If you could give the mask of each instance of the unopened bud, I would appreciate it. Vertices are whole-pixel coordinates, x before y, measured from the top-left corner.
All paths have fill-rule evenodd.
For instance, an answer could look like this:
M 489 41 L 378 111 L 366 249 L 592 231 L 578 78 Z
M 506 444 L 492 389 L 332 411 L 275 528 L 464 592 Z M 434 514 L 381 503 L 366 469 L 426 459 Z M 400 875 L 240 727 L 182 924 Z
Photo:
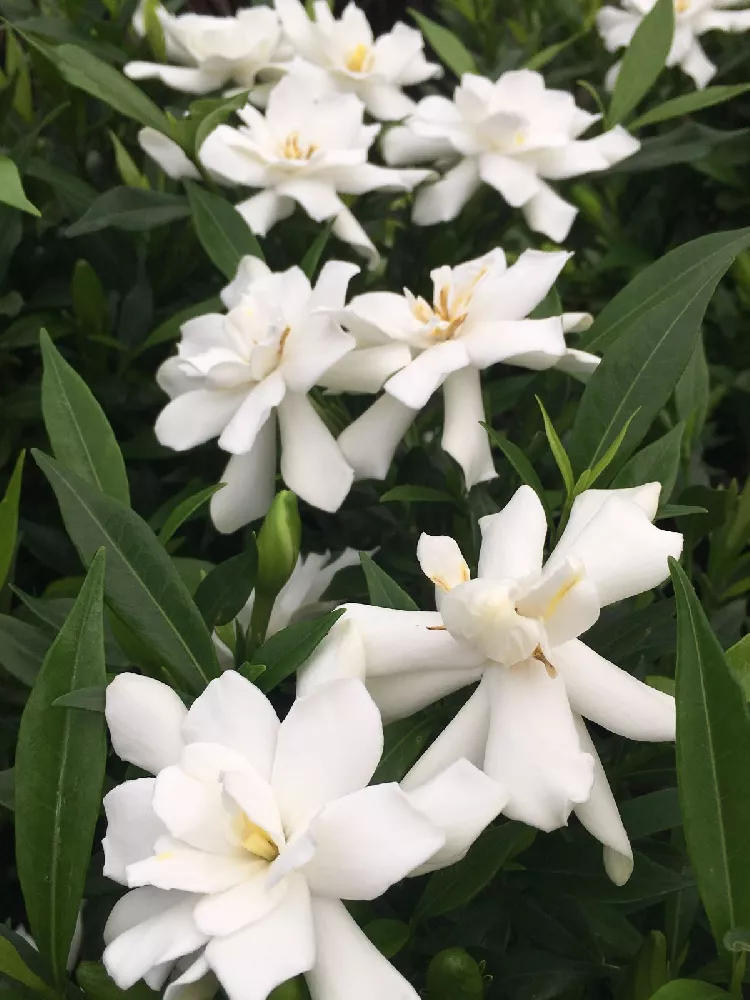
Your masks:
M 450 948 L 439 953 L 431 960 L 427 973 L 427 1000 L 480 1000 L 484 995 L 484 983 L 481 969 L 475 960 L 462 948 Z

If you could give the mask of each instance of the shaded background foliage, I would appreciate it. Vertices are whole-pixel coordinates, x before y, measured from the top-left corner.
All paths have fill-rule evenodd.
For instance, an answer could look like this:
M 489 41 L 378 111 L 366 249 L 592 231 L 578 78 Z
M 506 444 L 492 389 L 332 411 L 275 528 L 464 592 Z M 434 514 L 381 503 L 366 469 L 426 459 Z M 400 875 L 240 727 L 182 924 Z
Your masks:
M 133 507 L 157 531 L 179 500 L 218 480 L 225 458 L 212 444 L 180 456 L 157 446 L 153 422 L 164 401 L 153 374 L 174 346 L 181 312 L 215 297 L 226 281 L 205 255 L 179 184 L 166 179 L 138 148 L 136 123 L 65 82 L 48 57 L 53 46 L 72 41 L 117 67 L 148 48 L 127 30 L 135 2 L 103 6 L 95 0 L 2 0 L 4 71 L 0 93 L 0 145 L 19 167 L 27 195 L 42 213 L 38 219 L 0 205 L 0 471 L 5 489 L 21 449 L 49 449 L 41 413 L 39 332 L 44 327 L 102 405 L 125 455 Z M 626 887 L 617 890 L 604 876 L 600 847 L 575 824 L 552 835 L 537 835 L 513 823 L 490 829 L 458 872 L 445 873 L 447 902 L 418 879 L 355 911 L 380 945 L 432 1000 L 452 996 L 545 1000 L 556 997 L 648 999 L 666 979 L 686 975 L 727 984 L 728 952 L 718 956 L 685 850 L 672 747 L 633 744 L 597 730 L 596 741 L 637 853 L 635 873 Z M 703 112 L 641 130 L 643 152 L 604 175 L 565 183 L 563 191 L 582 211 L 565 246 L 576 253 L 557 286 L 564 309 L 599 312 L 637 273 L 675 246 L 710 233 L 750 224 L 750 101 L 746 95 Z M 685 422 L 656 468 L 675 472 L 670 503 L 699 509 L 668 524 L 686 532 L 686 564 L 725 650 L 745 634 L 750 583 L 750 496 L 745 492 L 750 444 L 750 255 L 743 251 L 709 305 L 700 348 L 640 448 Z M 471 562 L 477 557 L 477 517 L 501 508 L 521 481 L 504 448 L 496 448 L 497 479 L 465 495 L 459 469 L 439 447 L 440 404 L 433 404 L 410 430 L 385 483 L 360 483 L 335 517 L 303 506 L 303 551 L 378 548 L 377 561 L 422 607 L 430 607 L 431 587 L 418 571 L 414 554 L 420 531 L 456 536 Z M 22 622 L 24 654 L 38 665 L 55 631 L 18 594 L 70 603 L 82 580 L 81 562 L 64 530 L 54 497 L 35 463 L 26 462 L 12 591 L 7 585 L 0 596 L 0 773 L 0 917 L 15 925 L 25 919 L 12 850 L 12 797 L 9 773 L 27 689 L 14 678 L 12 628 Z M 413 6 L 453 29 L 489 77 L 548 55 L 543 68 L 548 84 L 574 91 L 580 106 L 596 111 L 609 58 L 589 26 L 594 4 L 568 0 L 427 0 Z M 468 260 L 502 244 L 512 255 L 540 243 L 493 192 L 484 187 L 454 223 L 424 230 L 409 226 L 410 197 L 364 196 L 356 210 L 384 257 L 377 271 L 359 275 L 352 290 L 407 287 L 426 294 L 431 267 Z M 537 374 L 497 366 L 484 380 L 487 422 L 533 464 L 553 510 L 562 507 L 563 489 L 534 397 L 541 396 L 563 441 L 568 440 L 581 396 L 581 384 L 555 371 Z M 668 585 L 658 597 L 632 600 L 605 613 L 590 634 L 593 647 L 638 676 L 672 689 L 677 638 L 674 600 Z M 173 219 L 157 226 L 152 215 L 127 231 L 112 225 L 80 236 L 69 230 L 103 191 L 134 181 L 127 157 L 152 190 L 175 196 Z M 185 524 L 168 548 L 192 590 L 205 570 L 239 552 L 243 538 L 217 536 L 204 512 Z M 466 694 L 390 729 L 391 754 L 382 777 L 398 777 Z M 83 956 L 99 959 L 102 925 L 118 889 L 101 877 L 101 851 L 96 846 L 88 877 Z M 279 270 L 302 260 L 320 229 L 299 213 L 262 242 L 268 263 Z M 743 84 L 750 78 L 750 49 L 743 38 L 710 37 L 709 52 L 721 68 L 715 84 Z M 341 429 L 368 401 L 319 395 L 316 404 L 331 427 Z M 367 600 L 366 580 L 358 568 L 338 576 L 328 597 Z M 366 0 L 362 4 L 379 31 L 408 16 L 403 4 Z M 688 89 L 679 71 L 664 71 L 644 105 L 649 108 Z M 159 106 L 180 114 L 191 101 L 150 82 L 145 88 Z M 478 982 L 463 954 L 442 957 L 439 973 L 426 974 L 434 955 L 458 945 L 482 966 Z M 119 991 L 78 979 L 90 996 L 111 1000 Z M 324 254 L 349 259 L 351 249 L 331 239 Z M 448 94 L 456 81 L 449 69 L 431 88 Z M 109 760 L 107 782 L 122 779 L 120 762 Z M 225 13 L 217 0 L 190 9 Z M 278 698 L 285 707 L 293 689 L 287 681 Z M 131 662 L 121 649 L 109 669 Z M 0 979 L 0 993 L 17 990 Z

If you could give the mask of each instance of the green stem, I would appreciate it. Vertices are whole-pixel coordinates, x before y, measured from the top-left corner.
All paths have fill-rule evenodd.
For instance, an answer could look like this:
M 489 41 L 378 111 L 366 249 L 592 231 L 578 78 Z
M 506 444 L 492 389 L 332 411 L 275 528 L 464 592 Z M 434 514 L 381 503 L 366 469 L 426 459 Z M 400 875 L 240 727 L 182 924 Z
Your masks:
M 254 649 L 261 645 L 265 639 L 276 595 L 272 596 L 262 591 L 256 591 L 255 600 L 253 606 L 250 625 L 250 640 Z
M 743 984 L 745 973 L 747 956 L 747 952 L 743 951 L 733 955 L 733 970 L 731 984 L 731 994 L 741 1000 L 742 1000 L 743 992 Z

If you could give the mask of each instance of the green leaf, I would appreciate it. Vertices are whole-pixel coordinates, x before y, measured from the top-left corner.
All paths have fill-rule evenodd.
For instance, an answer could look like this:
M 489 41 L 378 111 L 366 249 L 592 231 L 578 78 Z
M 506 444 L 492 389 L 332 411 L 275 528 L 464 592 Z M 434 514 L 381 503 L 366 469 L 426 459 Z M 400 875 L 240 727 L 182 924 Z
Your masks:
M 698 90 L 667 101 L 646 112 L 631 123 L 629 127 L 631 131 L 678 117 L 690 114 L 696 111 L 725 102 L 743 94 L 750 90 L 750 84 L 740 84 L 731 86 L 718 86 L 710 87 L 704 90 Z
M 651 1000 L 721 1000 L 731 995 L 714 984 L 690 979 L 677 979 L 664 984 L 652 995 Z
M 732 929 L 725 934 L 723 941 L 724 946 L 728 951 L 736 953 L 750 952 L 750 928 L 744 927 Z
M 117 169 L 121 179 L 126 186 L 147 190 L 151 188 L 147 178 L 139 170 L 130 154 L 114 132 L 110 129 L 108 133 L 114 150 Z
M 672 43 L 675 27 L 674 0 L 657 0 L 656 4 L 641 22 L 626 50 L 614 89 L 607 118 L 608 128 L 616 125 L 628 116 L 652 87 L 665 65 Z
M 418 11 L 410 8 L 409 13 L 421 30 L 430 46 L 445 65 L 459 78 L 465 73 L 473 73 L 477 72 L 475 61 L 473 57 L 458 37 L 450 31 Z
M 696 514 L 704 514 L 709 513 L 705 507 L 690 505 L 668 504 L 660 507 L 655 518 L 656 521 L 671 518 Z
M 710 401 L 710 377 L 704 349 L 703 338 L 699 337 L 694 351 L 675 389 L 675 404 L 678 417 L 687 423 L 685 435 L 685 450 L 689 452 L 692 448 L 693 442 L 697 440 L 704 426 L 708 413 Z
M 124 186 L 112 188 L 99 196 L 89 207 L 83 216 L 65 230 L 66 237 L 75 237 L 94 233 L 111 227 L 127 231 L 146 231 L 190 215 L 190 206 L 184 197 Z
M 329 240 L 336 219 L 330 219 L 321 230 L 305 254 L 301 262 L 300 267 L 311 282 L 318 268 L 321 258 Z
M 337 609 L 327 614 L 312 620 L 293 623 L 270 637 L 254 652 L 253 663 L 266 665 L 266 669 L 258 679 L 257 685 L 263 693 L 268 693 L 289 676 L 295 673 L 312 654 L 336 622 L 344 613 L 344 609 Z
M 488 425 L 484 424 L 492 443 L 499 447 L 512 466 L 523 483 L 531 487 L 540 498 L 547 511 L 546 494 L 537 473 L 524 453 L 519 447 L 508 440 L 506 436 L 495 431 Z
M 430 718 L 425 718 L 424 712 L 414 716 L 393 722 L 384 727 L 384 750 L 371 783 L 400 782 L 426 748 L 433 730 L 433 723 Z
M 363 931 L 384 957 L 390 959 L 403 949 L 410 937 L 410 930 L 409 925 L 400 920 L 383 918 L 374 920 L 364 926 Z
M 686 574 L 675 560 L 669 560 L 678 608 L 678 631 L 676 685 L 677 719 L 677 769 L 686 843 L 706 911 L 719 949 L 726 933 L 737 926 L 750 925 L 750 867 L 748 863 L 747 836 L 750 829 L 750 797 L 747 793 L 747 776 L 750 771 L 750 720 L 744 695 L 731 670 Z
M 557 465 L 562 477 L 568 497 L 572 496 L 575 488 L 575 481 L 571 464 L 564 447 L 538 395 L 536 399 L 543 417 L 546 436 Z
M 49 634 L 16 618 L 0 615 L 0 665 L 15 678 L 28 687 L 32 686 L 52 640 Z
M 625 422 L 617 436 L 605 453 L 593 468 L 584 471 L 576 485 L 576 494 L 592 487 L 600 478 L 612 463 L 618 454 L 629 427 L 636 414 L 635 411 Z
M 35 452 L 35 458 L 55 491 L 66 528 L 84 563 L 89 563 L 96 551 L 103 546 L 107 549 L 107 570 L 105 588 L 108 603 L 125 625 L 161 658 L 179 680 L 191 691 L 200 692 L 208 681 L 219 674 L 219 670 L 211 637 L 191 596 L 169 557 L 147 524 L 133 511 L 90 485 L 42 453 Z
M 382 495 L 380 499 L 381 502 L 393 502 L 397 501 L 408 502 L 445 502 L 454 503 L 456 499 L 444 491 L 422 486 L 401 485 L 392 488 Z
M 230 280 L 235 277 L 241 259 L 248 255 L 264 260 L 262 250 L 254 234 L 237 210 L 223 197 L 207 191 L 194 182 L 186 181 L 185 185 L 196 232 L 205 252 L 218 269 Z
M 125 116 L 168 135 L 169 125 L 167 118 L 154 102 L 135 84 L 114 68 L 79 46 L 68 44 L 52 47 L 34 43 L 55 65 L 67 83 L 108 104 Z
M 720 270 L 725 271 L 741 251 L 750 245 L 750 228 L 707 235 L 679 246 L 640 272 L 598 315 L 590 329 L 581 336 L 579 345 L 582 349 L 601 353 L 618 340 L 622 334 L 633 328 L 644 315 L 658 305 L 689 289 L 701 284 L 709 276 Z
M 13 767 L 0 772 L 0 805 L 11 811 L 15 809 L 15 773 Z
M 0 202 L 35 216 L 39 217 L 41 213 L 27 198 L 24 191 L 18 169 L 13 161 L 6 156 L 0 154 Z
M 93 267 L 84 258 L 76 262 L 71 283 L 71 294 L 75 316 L 81 328 L 90 335 L 100 335 L 106 332 L 108 321 L 108 308 L 106 296 L 102 283 Z
M 5 493 L 0 504 L 0 589 L 4 584 L 10 571 L 15 553 L 17 537 L 19 504 L 25 452 L 21 452 L 18 458 Z
M 180 334 L 181 326 L 188 320 L 205 313 L 216 312 L 223 309 L 223 303 L 219 297 L 215 296 L 186 307 L 173 315 L 154 330 L 150 334 L 139 348 L 137 353 L 141 353 L 148 349 L 178 338 Z
M 204 141 L 215 128 L 226 121 L 232 113 L 241 108 L 248 102 L 248 92 L 244 91 L 229 98 L 213 99 L 206 99 L 192 102 L 190 106 L 190 119 L 200 118 L 196 128 L 194 140 L 194 149 L 197 156 Z M 208 107 L 208 111 L 202 110 Z
M 662 437 L 648 445 L 632 457 L 620 471 L 611 484 L 611 488 L 629 488 L 656 481 L 661 483 L 661 501 L 667 501 L 673 491 L 680 463 L 681 447 L 685 424 L 679 423 Z
M 114 983 L 101 963 L 88 961 L 80 963 L 76 969 L 76 980 L 83 991 L 93 1000 L 158 1000 L 160 994 L 150 989 L 144 982 L 140 981 L 128 990 L 122 990 Z
M 406 592 L 383 570 L 377 565 L 367 553 L 361 551 L 360 559 L 366 580 L 371 605 L 403 610 L 416 611 L 420 609 Z
M 246 548 L 243 552 L 216 566 L 200 583 L 195 594 L 195 602 L 208 628 L 212 630 L 218 625 L 223 625 L 235 619 L 247 602 L 255 586 L 258 566 L 258 551 L 254 536 L 251 536 Z
M 474 843 L 465 858 L 450 867 L 432 874 L 415 909 L 413 918 L 415 922 L 446 913 L 465 905 L 490 882 L 509 861 L 530 846 L 535 836 L 535 831 L 519 822 L 510 821 L 500 825 L 487 828 Z
M 728 663 L 744 692 L 746 700 L 750 702 L 750 633 L 741 639 L 726 652 L 726 658 Z
M 11 942 L 4 937 L 0 937 L 0 974 L 4 975 L 37 993 L 51 999 L 57 997 L 57 993 L 28 967 Z
M 64 708 L 74 708 L 87 711 L 101 713 L 105 712 L 106 686 L 100 685 L 94 685 L 74 690 L 56 699 L 53 703 L 53 707 Z
M 142 14 L 148 42 L 157 61 L 163 63 L 167 62 L 167 53 L 164 32 L 158 16 L 158 10 L 161 5 L 160 0 L 146 0 L 142 5 Z
M 705 311 L 719 281 L 729 265 L 727 260 L 692 286 L 683 286 L 669 299 L 655 306 L 622 331 L 616 342 L 605 351 L 602 361 L 594 372 L 583 393 L 568 446 L 568 453 L 574 468 L 585 469 L 596 465 L 618 437 L 623 428 L 630 421 L 619 454 L 624 461 L 646 434 L 653 420 L 671 395 L 694 350 Z
M 103 587 L 106 554 L 98 550 L 71 613 L 48 652 L 22 716 L 16 753 L 16 862 L 32 933 L 41 954 L 48 959 L 57 985 L 66 983 L 66 964 L 85 884 L 100 805 L 106 754 L 105 723 L 103 717 L 90 713 L 78 715 L 52 707 L 56 698 L 83 687 L 106 684 L 103 633 Z
M 168 515 L 158 535 L 160 542 L 164 545 L 173 537 L 174 533 L 208 501 L 215 493 L 222 489 L 224 484 L 218 483 L 203 489 L 180 502 Z
M 677 788 L 663 788 L 622 802 L 619 807 L 623 823 L 631 839 L 638 839 L 679 827 L 682 823 L 678 792 Z
M 103 411 L 84 381 L 60 354 L 44 329 L 40 337 L 43 362 L 42 393 L 42 412 L 53 452 L 60 464 L 110 496 L 126 505 L 130 503 L 129 485 L 123 457 L 112 430 Z

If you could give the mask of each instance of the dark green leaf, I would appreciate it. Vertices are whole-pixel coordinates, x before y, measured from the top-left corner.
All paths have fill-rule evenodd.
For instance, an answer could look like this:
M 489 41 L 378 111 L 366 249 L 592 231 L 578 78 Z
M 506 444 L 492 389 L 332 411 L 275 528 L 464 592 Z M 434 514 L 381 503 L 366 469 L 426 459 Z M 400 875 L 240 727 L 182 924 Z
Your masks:
M 394 487 L 381 496 L 381 502 L 393 502 L 397 501 L 408 502 L 455 502 L 453 497 L 446 492 L 428 487 L 403 485 Z
M 575 484 L 572 467 L 564 447 L 552 423 L 540 398 L 537 395 L 536 399 L 542 414 L 546 436 L 555 461 L 561 474 L 567 495 L 571 496 L 574 492 Z
M 164 322 L 152 332 L 138 349 L 138 353 L 161 344 L 179 338 L 181 325 L 188 320 L 205 313 L 214 313 L 224 308 L 220 297 L 213 297 L 187 307 L 181 310 Z
M 750 635 L 746 635 L 730 648 L 726 654 L 727 661 L 745 694 L 746 700 L 750 702 Z
M 0 772 L 0 805 L 11 811 L 15 808 L 15 773 L 13 767 Z
M 546 493 L 535 470 L 522 450 L 507 439 L 504 435 L 497 432 L 487 425 L 485 425 L 492 443 L 501 449 L 523 483 L 531 487 L 545 504 Z
M 219 483 L 205 488 L 182 501 L 170 512 L 158 534 L 159 540 L 165 545 L 179 528 L 190 518 L 219 490 L 223 488 L 223 484 Z
M 659 520 L 695 514 L 704 514 L 708 513 L 707 509 L 703 507 L 691 505 L 667 504 L 660 508 L 657 512 L 655 520 Z
M 4 937 L 0 937 L 0 973 L 27 987 L 36 993 L 49 998 L 57 998 L 57 993 L 29 968 L 11 942 Z
M 682 823 L 678 792 L 677 788 L 664 788 L 629 800 L 619 803 L 621 817 L 630 838 L 634 840 L 679 827 Z
M 0 665 L 9 673 L 22 683 L 30 687 L 34 682 L 52 640 L 52 635 L 16 618 L 0 615 Z
M 112 980 L 101 963 L 88 961 L 80 963 L 76 969 L 76 977 L 78 984 L 91 1000 L 158 1000 L 159 994 L 149 988 L 144 982 L 140 981 L 128 990 L 121 990 Z
M 263 253 L 255 236 L 243 218 L 227 200 L 216 194 L 209 192 L 194 182 L 185 182 L 196 233 L 207 255 L 226 278 L 232 280 L 235 276 L 241 259 L 247 255 L 264 259 Z
M 405 945 L 408 941 L 410 936 L 410 929 L 408 924 L 396 919 L 376 919 L 363 927 L 364 932 L 381 953 L 389 959 L 395 956 Z
M 696 90 L 665 102 L 646 112 L 630 124 L 630 131 L 678 117 L 694 113 L 696 111 L 725 102 L 743 94 L 750 90 L 750 84 L 741 84 L 732 86 L 716 86 L 707 88 L 703 90 Z
M 607 117 L 609 127 L 616 125 L 630 114 L 652 87 L 664 67 L 672 44 L 675 27 L 674 0 L 657 0 L 655 5 L 641 22 L 626 50 L 613 92 Z
M 508 952 L 504 957 L 503 964 L 497 979 L 503 1000 L 551 1000 L 556 997 L 579 994 L 584 980 L 591 978 L 592 968 L 590 963 L 572 959 L 544 951 L 523 947 L 519 947 Z
M 40 339 L 44 364 L 42 384 L 42 408 L 45 424 L 55 457 L 63 466 L 125 505 L 129 505 L 130 498 L 127 474 L 121 452 L 105 414 L 81 377 L 62 357 L 46 332 L 42 330 Z
M 329 240 L 335 220 L 331 218 L 321 230 L 305 254 L 301 262 L 300 267 L 311 282 L 312 282 L 319 265 L 321 258 Z
M 54 708 L 54 700 L 78 688 L 106 684 L 102 619 L 105 554 L 101 549 L 95 556 L 71 614 L 49 650 L 21 718 L 16 755 L 16 862 L 32 933 L 42 955 L 48 959 L 56 982 L 62 986 L 66 980 L 66 965 L 88 869 L 96 821 L 99 813 L 106 754 L 105 719 L 93 713 L 77 715 Z
M 723 941 L 724 947 L 728 950 L 735 953 L 750 952 L 750 928 L 746 927 L 732 929 L 725 934 Z
M 360 552 L 360 560 L 365 576 L 371 605 L 401 610 L 418 611 L 418 607 L 412 599 L 387 573 L 378 566 L 366 552 Z
M 17 537 L 19 503 L 25 452 L 20 453 L 4 496 L 0 504 L 0 589 L 4 585 L 14 559 Z
M 414 716 L 391 723 L 384 728 L 384 748 L 379 765 L 372 779 L 372 783 L 400 782 L 427 746 L 433 729 L 433 722 L 424 716 L 424 712 Z
M 144 189 L 123 186 L 112 188 L 99 196 L 89 207 L 83 216 L 65 230 L 65 236 L 75 237 L 97 232 L 111 227 L 127 231 L 146 231 L 190 215 L 190 206 L 185 198 Z
M 690 450 L 702 431 L 708 412 L 710 400 L 710 377 L 704 349 L 703 338 L 699 337 L 693 354 L 675 389 L 675 403 L 678 417 L 687 424 L 685 436 L 686 451 Z
M 677 979 L 667 983 L 654 993 L 650 1000 L 721 1000 L 731 995 L 714 984 L 691 979 Z
M 219 99 L 205 99 L 192 102 L 190 106 L 190 120 L 199 119 L 195 130 L 194 147 L 197 156 L 203 143 L 210 133 L 219 125 L 225 122 L 234 112 L 245 105 L 248 101 L 248 92 L 244 91 L 229 98 L 224 97 Z
M 86 565 L 101 546 L 107 548 L 107 570 L 105 588 L 108 603 L 125 624 L 156 653 L 189 690 L 200 692 L 208 681 L 218 675 L 219 670 L 211 637 L 188 591 L 168 556 L 147 524 L 134 512 L 61 467 L 47 456 L 35 451 L 36 460 L 49 480 L 56 494 L 66 528 Z
M 105 709 L 106 691 L 106 686 L 90 686 L 74 690 L 56 699 L 53 703 L 54 707 L 65 708 L 74 708 L 87 711 L 103 713 Z
M 632 457 L 620 471 L 611 484 L 611 488 L 629 488 L 656 481 L 661 483 L 661 501 L 667 501 L 673 490 L 679 468 L 682 438 L 685 427 L 684 423 L 679 423 L 665 435 L 644 448 Z
M 470 849 L 466 857 L 449 868 L 436 872 L 431 875 L 414 913 L 414 921 L 441 915 L 466 904 L 489 883 L 506 864 L 529 846 L 535 836 L 535 831 L 519 822 L 512 821 L 485 830 Z
M 450 31 L 416 10 L 409 8 L 409 13 L 418 25 L 430 46 L 443 63 L 459 78 L 465 73 L 476 73 L 476 65 L 473 57 L 458 37 Z
M 268 693 L 284 680 L 296 672 L 312 654 L 336 622 L 344 613 L 344 609 L 337 609 L 321 617 L 312 620 L 293 623 L 272 636 L 256 650 L 253 659 L 255 663 L 264 664 L 267 669 L 259 676 L 257 685 L 263 693 Z
M 258 566 L 258 553 L 254 536 L 252 536 L 244 551 L 215 567 L 200 583 L 195 594 L 195 602 L 207 626 L 211 631 L 218 625 L 223 625 L 235 619 L 247 602 L 255 586 Z
M 24 191 L 18 169 L 14 162 L 6 156 L 0 155 L 0 202 L 38 217 L 41 213 L 27 198 Z
M 677 715 L 677 769 L 686 843 L 706 911 L 719 948 L 726 933 L 736 927 L 750 925 L 750 870 L 747 838 L 750 827 L 750 798 L 747 794 L 747 776 L 750 771 L 750 720 L 744 695 L 732 672 L 685 573 L 675 560 L 670 561 L 678 608 L 678 633 L 676 687 Z

